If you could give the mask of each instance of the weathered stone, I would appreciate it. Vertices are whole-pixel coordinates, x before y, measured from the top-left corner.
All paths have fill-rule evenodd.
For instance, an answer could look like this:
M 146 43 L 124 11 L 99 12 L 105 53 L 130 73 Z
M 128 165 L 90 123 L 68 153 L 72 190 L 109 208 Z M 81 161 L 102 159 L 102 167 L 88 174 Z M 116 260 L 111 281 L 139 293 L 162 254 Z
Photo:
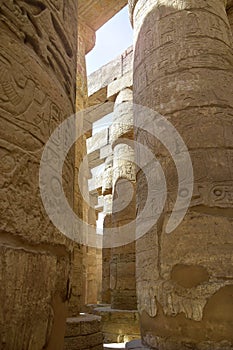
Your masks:
M 90 153 L 91 153 L 102 147 L 106 146 L 108 144 L 108 140 L 109 134 L 108 128 L 105 129 L 93 135 L 91 138 L 87 139 L 87 152 Z
M 103 179 L 102 194 L 105 196 L 111 194 L 112 194 L 112 187 L 113 167 L 113 157 L 111 156 L 107 158 L 105 162 L 105 167 L 103 175 Z
M 95 30 L 99 29 L 99 28 L 109 20 L 118 12 L 125 6 L 127 5 L 127 0 L 120 0 L 117 2 L 105 0 L 101 2 L 100 2 L 96 0 L 79 0 L 78 6 L 78 10 L 79 16 Z
M 103 336 L 100 330 L 101 325 L 100 324 L 100 317 L 92 315 L 83 315 L 73 318 L 68 318 L 66 324 L 65 344 L 64 349 L 71 350 L 77 350 L 92 349 L 96 347 L 101 347 L 103 343 Z
M 113 149 L 115 149 L 117 144 L 119 143 L 124 146 L 124 144 L 121 139 L 123 138 L 125 139 L 132 140 L 134 139 L 133 116 L 133 103 L 132 105 L 133 94 L 132 89 L 126 88 L 120 92 L 117 97 L 115 102 L 114 111 L 114 115 L 113 122 L 110 128 L 110 139 Z M 126 150 L 126 155 L 131 152 Z M 132 144 L 129 141 L 129 146 Z M 130 158 L 135 159 L 131 156 Z
M 92 333 L 94 334 L 84 336 L 80 336 L 68 338 L 65 338 L 65 343 L 64 350 L 79 350 L 92 349 L 97 347 L 98 348 L 102 349 L 103 347 L 102 343 L 103 341 L 103 337 L 102 333 Z
M 76 81 L 76 110 L 78 114 L 76 129 L 77 134 L 81 135 L 75 144 L 75 183 L 74 210 L 80 219 L 92 224 L 95 224 L 95 212 L 83 199 L 83 193 L 88 194 L 88 186 L 89 172 L 86 155 L 87 151 L 86 146 L 86 138 L 88 133 L 84 133 L 83 130 L 85 122 L 84 115 L 81 111 L 87 107 L 88 98 L 87 91 L 87 80 L 85 55 L 93 46 L 95 42 L 95 33 L 82 21 L 78 20 L 77 70 Z M 88 298 L 87 293 L 87 276 L 86 271 L 89 262 L 86 256 L 86 247 L 82 245 L 76 245 L 73 255 L 73 261 L 71 273 L 71 279 L 72 283 L 71 294 L 69 305 L 69 316 L 76 316 L 80 311 Z M 88 244 L 88 232 L 85 232 L 80 224 L 80 232 L 82 236 L 82 242 Z M 83 167 L 82 176 L 79 173 L 81 163 Z
M 116 343 L 129 341 L 138 338 L 140 333 L 139 326 L 139 321 L 138 312 L 135 310 L 119 310 L 113 309 L 109 307 L 99 307 L 94 309 L 95 314 L 101 316 L 101 323 L 102 331 L 104 335 L 104 343 L 108 344 L 109 343 Z
M 133 340 L 127 343 L 126 344 L 126 349 L 135 350 L 143 349 L 145 350 L 149 350 L 149 348 L 148 348 L 143 345 L 141 340 Z
M 134 162 L 134 150 L 130 145 L 123 143 L 122 138 L 129 140 L 129 143 L 133 138 L 133 126 L 132 91 L 128 88 L 119 93 L 115 103 L 114 112 L 114 118 L 111 130 L 111 139 L 113 150 L 113 177 L 112 181 L 113 191 L 113 200 L 111 224 L 115 228 L 115 235 L 112 235 L 111 242 L 113 247 L 111 251 L 110 273 L 111 304 L 113 309 L 133 310 L 137 308 L 136 291 L 135 266 L 135 247 L 134 236 L 131 244 L 126 244 L 127 240 L 121 247 L 115 248 L 115 242 L 120 235 L 121 227 L 129 223 L 135 219 L 135 189 L 134 184 L 136 180 L 136 170 Z M 129 232 L 132 236 L 135 232 Z M 131 191 L 128 189 L 131 185 Z M 131 228 L 135 229 L 133 224 Z
M 117 94 L 121 91 L 127 88 L 131 88 L 133 84 L 133 76 L 132 71 L 129 71 L 128 73 L 124 75 L 120 78 L 114 81 L 108 85 L 107 94 L 107 98 L 109 98 Z
M 123 54 L 119 56 L 114 60 L 107 64 L 102 67 L 95 72 L 92 73 L 88 78 L 88 88 L 89 100 L 92 100 L 92 96 L 99 95 L 99 92 L 103 92 L 106 99 L 100 98 L 99 102 L 105 102 L 108 98 L 107 94 L 108 86 L 115 81 L 119 79 L 121 81 L 125 79 L 125 76 L 129 77 L 132 76 L 133 51 L 130 46 Z M 110 98 L 114 94 L 111 94 Z
M 134 10 L 135 48 L 134 61 L 134 103 L 146 106 L 167 117 L 181 135 L 190 151 L 194 170 L 194 194 L 188 214 L 178 228 L 168 236 L 164 231 L 177 196 L 176 189 L 177 177 L 175 168 L 166 150 L 149 135 L 139 130 L 136 135 L 136 140 L 147 146 L 161 161 L 167 181 L 168 191 L 168 200 L 162 216 L 153 229 L 137 242 L 137 286 L 139 307 L 141 315 L 142 338 L 148 346 L 158 349 L 233 349 L 233 340 L 231 330 L 233 305 L 229 297 L 232 291 L 232 266 L 229 248 L 233 243 L 229 234 L 232 230 L 232 191 L 231 150 L 232 118 L 232 36 L 226 12 L 226 1 L 153 1 L 138 0 L 131 3 Z M 146 177 L 139 171 L 137 178 L 137 194 L 139 211 L 145 201 Z M 152 240 L 152 246 L 146 243 Z M 185 177 L 185 163 L 183 167 Z
M 60 123 L 75 112 L 75 85 L 77 41 L 77 1 L 62 2 L 46 1 L 8 1 L 2 0 L 0 6 L 1 17 L 0 28 L 0 108 L 1 126 L 0 137 L 1 171 L 0 189 L 1 193 L 0 215 L 1 280 L 0 349 L 26 349 L 30 350 L 53 349 L 62 349 L 68 300 L 70 291 L 70 276 L 72 245 L 70 241 L 55 228 L 46 214 L 40 197 L 39 180 L 39 168 L 43 149 L 51 134 Z M 67 158 L 64 167 L 64 190 L 71 206 L 73 207 L 74 195 L 73 191 L 74 177 L 74 149 Z M 67 130 L 67 134 L 63 134 L 60 139 L 54 140 L 58 154 L 71 130 Z M 54 178 L 54 189 L 59 203 L 62 187 Z M 57 155 L 51 152 L 50 164 L 52 168 Z M 52 203 L 54 210 L 59 210 L 56 203 Z

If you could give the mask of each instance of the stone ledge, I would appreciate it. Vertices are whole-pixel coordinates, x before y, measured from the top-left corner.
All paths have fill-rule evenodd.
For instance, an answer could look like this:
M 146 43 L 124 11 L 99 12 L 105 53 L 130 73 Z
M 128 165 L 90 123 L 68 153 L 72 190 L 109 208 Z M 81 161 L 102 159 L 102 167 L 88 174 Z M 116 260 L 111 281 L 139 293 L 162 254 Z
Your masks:
M 103 335 L 101 331 L 101 318 L 98 316 L 88 314 L 86 315 L 81 315 L 77 317 L 72 318 L 68 318 L 66 322 L 66 330 L 64 344 L 64 350 L 84 350 L 88 349 L 99 350 L 103 348 Z

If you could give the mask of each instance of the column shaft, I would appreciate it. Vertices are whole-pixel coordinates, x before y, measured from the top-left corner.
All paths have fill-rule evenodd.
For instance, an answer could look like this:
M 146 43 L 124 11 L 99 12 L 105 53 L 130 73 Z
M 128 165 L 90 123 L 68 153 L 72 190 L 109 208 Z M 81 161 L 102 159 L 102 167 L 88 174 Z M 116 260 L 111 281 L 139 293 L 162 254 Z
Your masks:
M 176 230 L 169 235 L 165 234 L 165 228 L 176 198 L 177 180 L 176 169 L 168 153 L 158 141 L 141 131 L 137 131 L 136 140 L 150 149 L 161 162 L 166 176 L 168 191 L 167 205 L 157 225 L 137 243 L 137 285 L 141 318 L 142 337 L 147 344 L 158 349 L 186 349 L 186 344 L 199 349 L 216 349 L 224 343 L 227 350 L 232 348 L 233 340 L 231 327 L 233 323 L 232 281 L 233 273 L 231 261 L 232 232 L 233 182 L 232 157 L 233 111 L 233 73 L 232 38 L 226 13 L 226 1 L 152 0 L 148 1 L 138 0 L 134 10 L 135 47 L 134 62 L 134 103 L 146 106 L 166 116 L 183 138 L 189 150 L 193 165 L 195 178 L 193 199 L 190 208 L 183 221 Z M 138 173 L 137 204 L 141 209 L 146 195 L 146 180 L 143 173 Z
M 121 231 L 121 227 L 135 220 L 135 190 L 136 172 L 134 162 L 134 150 L 131 144 L 127 144 L 133 137 L 133 125 L 132 92 L 129 88 L 120 92 L 115 102 L 114 117 L 111 134 L 111 139 L 113 150 L 113 197 L 112 220 L 112 227 L 116 227 L 116 231 Z M 112 242 L 113 246 L 111 253 L 110 271 L 111 305 L 113 309 L 119 309 L 128 310 L 137 309 L 135 269 L 135 242 L 134 239 L 131 243 L 123 245 L 119 247 L 114 247 L 114 241 Z M 126 144 L 122 137 L 126 140 Z M 134 225 L 132 225 L 134 230 Z
M 45 211 L 40 197 L 39 182 L 39 169 L 42 152 L 50 135 L 61 122 L 75 112 L 75 96 L 77 17 L 76 1 L 39 1 L 31 2 L 2 0 L 0 6 L 1 19 L 0 26 L 0 114 L 1 121 L 0 140 L 1 166 L 0 194 L 1 200 L 0 206 L 1 226 L 0 232 L 1 268 L 0 278 L 1 284 L 0 298 L 1 302 L 0 323 L 0 347 L 11 350 L 18 349 L 38 350 L 45 349 L 63 349 L 63 342 L 68 301 L 70 290 L 70 275 L 72 243 L 54 227 Z M 73 206 L 74 162 L 74 152 L 71 151 L 64 165 L 64 190 L 71 206 Z M 54 148 L 51 152 L 49 163 L 53 168 L 68 134 L 62 134 L 59 139 L 54 140 Z M 62 184 L 54 177 L 51 186 L 57 199 L 57 203 L 50 203 L 55 211 L 59 210 L 59 202 L 61 195 Z

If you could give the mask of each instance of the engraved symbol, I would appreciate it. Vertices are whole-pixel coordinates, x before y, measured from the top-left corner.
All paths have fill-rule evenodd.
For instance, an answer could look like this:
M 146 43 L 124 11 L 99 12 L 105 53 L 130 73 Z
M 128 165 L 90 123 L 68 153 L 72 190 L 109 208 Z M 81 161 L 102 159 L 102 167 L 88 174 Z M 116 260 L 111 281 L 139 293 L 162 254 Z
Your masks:
M 222 193 L 223 192 L 219 189 L 215 189 L 213 192 L 216 197 L 221 197 Z
M 34 97 L 35 84 L 31 79 L 26 79 L 25 84 L 23 87 L 18 84 L 21 82 L 17 82 L 12 72 L 13 68 L 9 62 L 5 58 L 1 57 L 0 60 L 0 86 L 1 98 L 2 102 L 1 104 L 3 109 L 15 115 L 23 114 L 29 107 L 33 101 Z

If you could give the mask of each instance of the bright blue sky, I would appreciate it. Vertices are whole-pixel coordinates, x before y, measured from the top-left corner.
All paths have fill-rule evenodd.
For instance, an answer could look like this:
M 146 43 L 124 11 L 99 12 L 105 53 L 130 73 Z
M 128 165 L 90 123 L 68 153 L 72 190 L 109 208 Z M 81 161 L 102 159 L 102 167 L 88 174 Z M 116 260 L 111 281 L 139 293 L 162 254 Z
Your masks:
M 105 64 L 109 62 L 119 55 L 133 43 L 133 33 L 129 18 L 128 10 L 128 6 L 126 6 L 109 21 L 97 31 L 96 36 L 96 45 L 92 51 L 86 56 L 87 70 L 88 75 L 99 68 Z

